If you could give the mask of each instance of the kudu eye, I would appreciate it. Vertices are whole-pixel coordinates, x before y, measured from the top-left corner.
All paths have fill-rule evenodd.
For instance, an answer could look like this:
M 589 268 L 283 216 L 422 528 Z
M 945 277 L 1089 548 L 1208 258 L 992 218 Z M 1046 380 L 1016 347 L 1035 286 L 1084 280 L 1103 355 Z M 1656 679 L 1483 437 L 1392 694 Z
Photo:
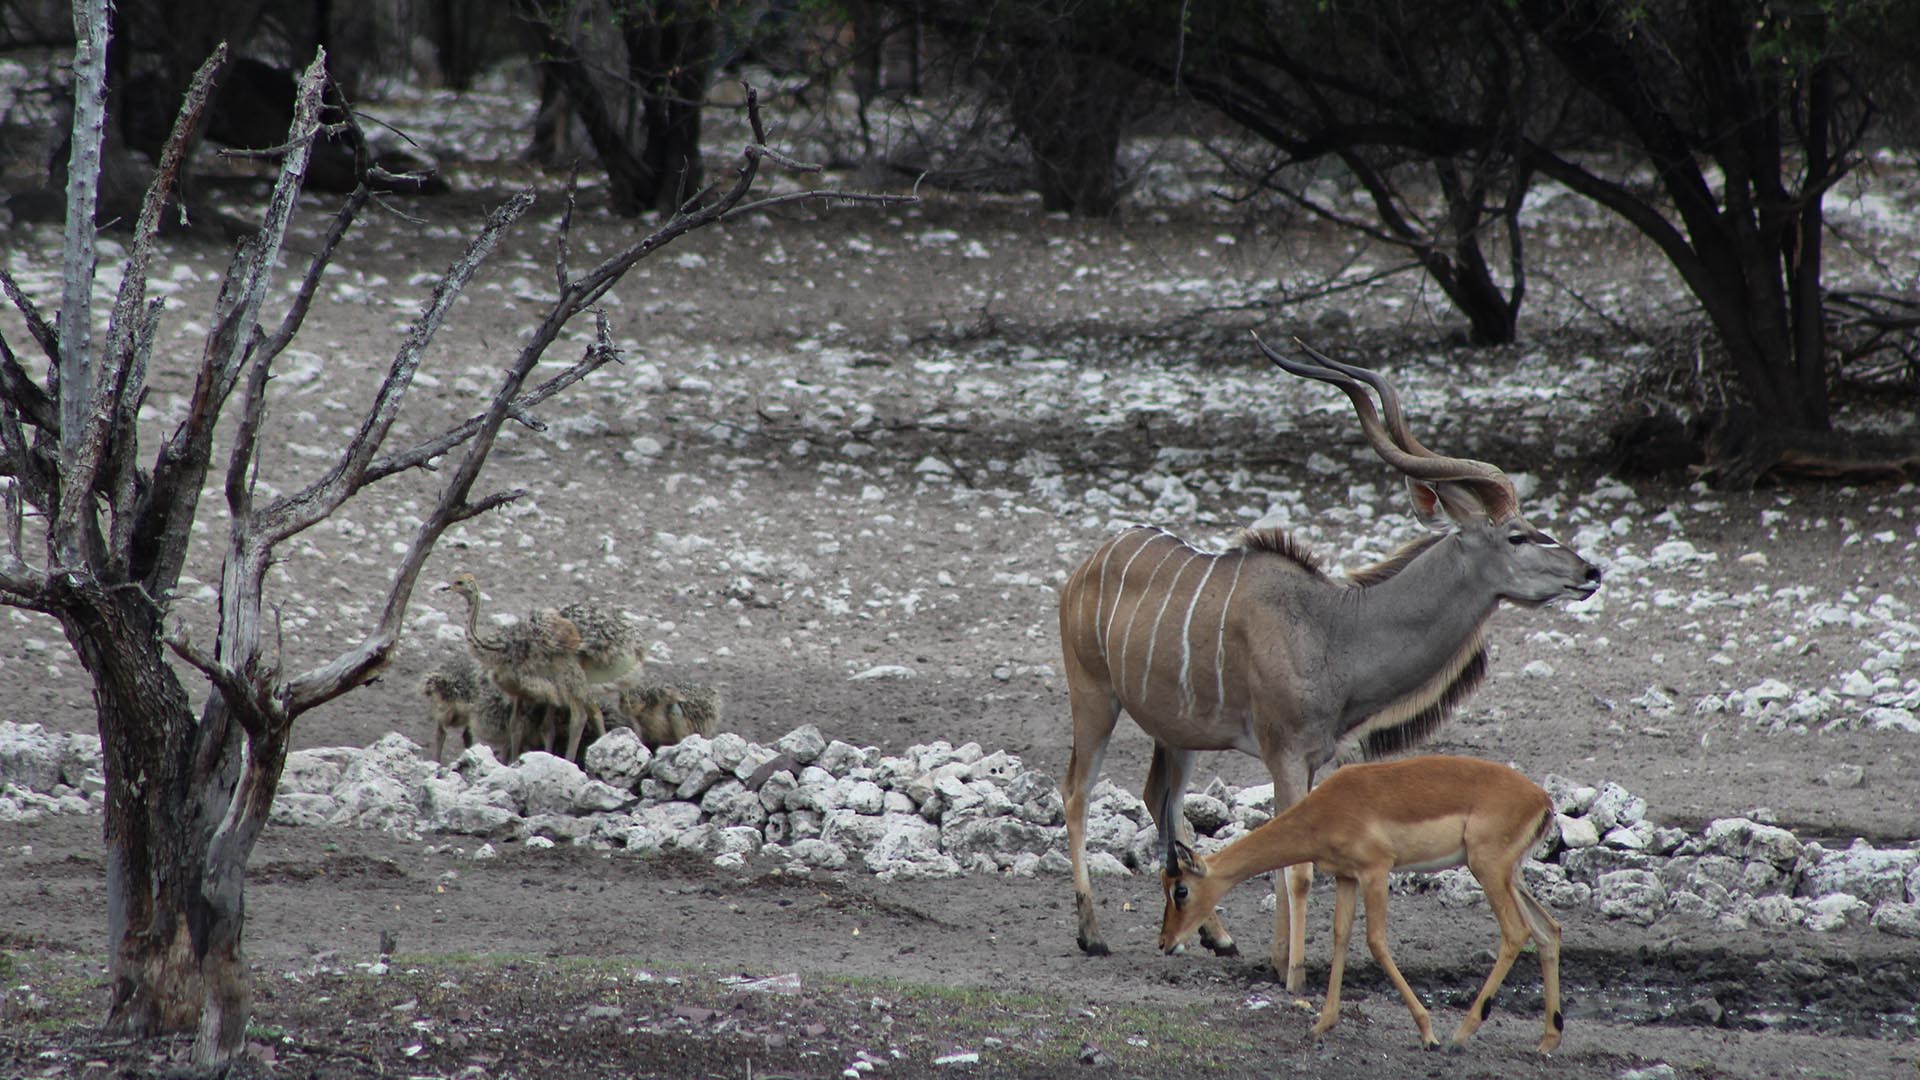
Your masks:
M 1188 899 L 1190 894 L 1189 887 L 1183 883 L 1175 885 L 1172 891 L 1172 896 L 1176 906 L 1183 906 Z

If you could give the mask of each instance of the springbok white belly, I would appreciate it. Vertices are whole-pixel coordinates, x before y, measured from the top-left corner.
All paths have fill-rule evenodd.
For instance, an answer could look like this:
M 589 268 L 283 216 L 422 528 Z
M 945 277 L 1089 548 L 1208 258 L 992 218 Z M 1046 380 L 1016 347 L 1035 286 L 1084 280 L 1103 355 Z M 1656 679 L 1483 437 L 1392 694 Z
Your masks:
M 1415 862 L 1399 863 L 1393 868 L 1397 871 L 1431 872 L 1463 866 L 1466 860 L 1466 850 L 1463 846 L 1451 852 L 1440 856 Z

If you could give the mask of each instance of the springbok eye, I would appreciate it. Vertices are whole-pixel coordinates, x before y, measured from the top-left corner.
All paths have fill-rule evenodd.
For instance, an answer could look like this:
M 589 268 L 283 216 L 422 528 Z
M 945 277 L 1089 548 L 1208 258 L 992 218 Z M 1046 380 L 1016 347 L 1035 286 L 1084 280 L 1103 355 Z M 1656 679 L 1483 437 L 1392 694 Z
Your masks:
M 1190 891 L 1188 886 L 1183 883 L 1175 885 L 1172 891 L 1173 900 L 1176 906 L 1182 906 L 1188 900 Z

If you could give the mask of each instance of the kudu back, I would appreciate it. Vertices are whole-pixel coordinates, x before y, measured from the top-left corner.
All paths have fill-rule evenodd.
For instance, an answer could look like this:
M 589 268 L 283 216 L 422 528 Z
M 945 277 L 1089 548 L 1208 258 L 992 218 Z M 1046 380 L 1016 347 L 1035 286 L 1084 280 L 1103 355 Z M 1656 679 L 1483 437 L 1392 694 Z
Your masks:
M 1514 486 L 1495 465 L 1437 454 L 1412 437 L 1392 383 L 1371 370 L 1343 364 L 1302 345 L 1304 359 L 1285 358 L 1259 342 L 1268 359 L 1291 374 L 1333 385 L 1348 395 L 1370 447 L 1406 479 L 1415 512 L 1435 533 L 1405 546 L 1380 564 L 1334 579 L 1280 529 L 1249 530 L 1225 552 L 1205 552 L 1160 529 L 1130 528 L 1099 546 L 1077 567 L 1060 593 L 1060 630 L 1073 727 L 1071 763 L 1062 784 L 1082 950 L 1097 956 L 1108 951 L 1097 925 L 1084 853 L 1088 796 L 1122 708 L 1155 741 L 1143 796 L 1159 827 L 1163 850 L 1185 827 L 1180 810 L 1197 751 L 1234 749 L 1261 758 L 1274 779 L 1276 813 L 1297 802 L 1342 743 L 1356 743 L 1367 758 L 1405 750 L 1429 738 L 1485 675 L 1484 625 L 1502 600 L 1529 606 L 1590 596 L 1599 586 L 1600 570 L 1520 516 Z M 1278 897 L 1271 960 L 1296 992 L 1304 982 L 1304 902 L 1312 871 L 1296 866 Z M 1219 953 L 1238 951 L 1216 915 L 1200 926 L 1201 941 Z

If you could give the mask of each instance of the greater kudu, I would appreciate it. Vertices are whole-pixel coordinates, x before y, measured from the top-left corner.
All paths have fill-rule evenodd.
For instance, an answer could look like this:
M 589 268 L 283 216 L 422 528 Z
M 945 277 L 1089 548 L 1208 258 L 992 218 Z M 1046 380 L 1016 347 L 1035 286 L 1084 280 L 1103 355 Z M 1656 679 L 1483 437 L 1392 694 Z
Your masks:
M 1073 728 L 1071 761 L 1062 784 L 1082 950 L 1097 956 L 1109 951 L 1098 929 L 1084 853 L 1088 795 L 1122 708 L 1155 743 L 1144 795 L 1167 848 L 1185 826 L 1180 814 L 1196 751 L 1234 749 L 1262 758 L 1274 780 L 1276 814 L 1298 801 L 1341 743 L 1356 743 L 1368 758 L 1401 751 L 1426 740 L 1486 673 L 1483 627 L 1502 599 L 1531 606 L 1562 598 L 1586 598 L 1598 588 L 1601 571 L 1520 516 L 1513 484 L 1491 464 L 1435 454 L 1409 434 L 1395 389 L 1383 377 L 1306 350 L 1309 360 L 1290 360 L 1259 344 L 1268 357 L 1289 373 L 1332 384 L 1347 393 L 1375 453 L 1405 476 L 1416 513 L 1437 534 L 1412 542 L 1381 563 L 1340 580 L 1328 577 L 1281 529 L 1250 530 L 1227 552 L 1206 553 L 1159 529 L 1131 528 L 1100 546 L 1079 565 L 1060 593 L 1060 625 Z M 1296 992 L 1304 982 L 1304 907 L 1311 869 L 1299 866 L 1288 872 L 1290 889 L 1278 887 L 1272 962 Z M 1201 941 L 1219 953 L 1238 951 L 1215 915 L 1201 927 Z M 1384 427 L 1366 387 L 1379 392 L 1386 419 Z

